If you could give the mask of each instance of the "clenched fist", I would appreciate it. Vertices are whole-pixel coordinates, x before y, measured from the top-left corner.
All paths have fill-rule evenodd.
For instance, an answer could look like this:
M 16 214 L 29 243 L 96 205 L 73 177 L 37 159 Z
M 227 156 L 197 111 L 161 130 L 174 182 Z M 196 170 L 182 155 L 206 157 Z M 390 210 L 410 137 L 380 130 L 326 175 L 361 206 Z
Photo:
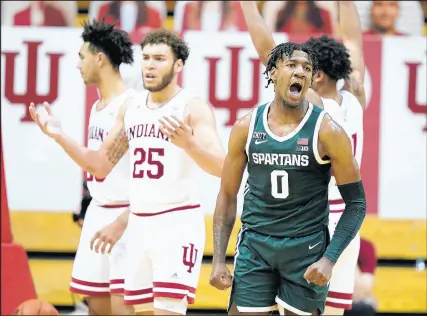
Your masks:
M 309 283 L 313 283 L 317 285 L 322 286 L 326 285 L 329 281 L 331 277 L 334 264 L 328 259 L 324 257 L 322 257 L 322 258 L 307 268 L 306 273 L 305 271 L 304 277 Z
M 214 263 L 213 266 L 210 278 L 210 285 L 220 290 L 225 290 L 229 288 L 232 284 L 232 277 L 230 272 L 225 263 Z

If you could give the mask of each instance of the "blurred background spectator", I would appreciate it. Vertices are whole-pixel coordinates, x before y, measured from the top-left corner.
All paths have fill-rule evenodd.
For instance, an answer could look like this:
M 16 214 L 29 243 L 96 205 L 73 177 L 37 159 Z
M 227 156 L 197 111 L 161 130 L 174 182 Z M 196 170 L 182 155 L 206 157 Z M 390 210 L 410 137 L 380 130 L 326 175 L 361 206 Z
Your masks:
M 263 15 L 271 30 L 278 32 L 283 32 L 295 34 L 300 34 L 304 35 L 308 34 L 312 35 L 319 34 L 334 34 L 336 29 L 336 3 L 325 1 L 265 1 L 263 8 Z
M 424 17 L 421 5 L 419 1 L 357 1 L 356 3 L 361 20 L 362 26 L 366 34 L 391 35 L 424 35 Z
M 144 38 L 145 34 L 151 30 L 162 28 L 166 13 L 164 1 L 91 1 L 89 9 L 89 17 L 92 19 L 96 19 L 101 20 L 103 17 L 107 23 L 116 23 L 118 28 L 122 29 L 128 32 L 134 42 L 139 42 Z
M 2 9 L 2 25 L 31 26 L 55 26 L 59 27 L 74 26 L 77 14 L 77 8 L 76 1 L 1 1 Z
M 180 1 L 176 3 L 174 14 L 175 19 L 174 30 L 178 32 L 190 30 L 215 31 L 245 31 L 247 30 L 242 11 L 240 6 L 239 1 Z
M 357 316 L 362 315 L 367 316 L 376 315 L 377 301 L 373 293 L 374 289 L 375 271 L 377 263 L 377 259 L 374 245 L 368 240 L 364 238 L 361 238 L 358 265 L 356 268 L 356 274 L 355 287 L 353 297 L 353 309 L 345 312 L 344 316 Z

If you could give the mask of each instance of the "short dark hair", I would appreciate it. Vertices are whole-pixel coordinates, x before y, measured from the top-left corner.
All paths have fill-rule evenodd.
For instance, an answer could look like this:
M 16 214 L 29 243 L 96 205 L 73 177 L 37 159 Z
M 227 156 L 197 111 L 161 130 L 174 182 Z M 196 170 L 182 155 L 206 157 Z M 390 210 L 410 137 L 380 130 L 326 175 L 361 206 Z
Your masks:
M 265 72 L 264 73 L 266 77 L 267 81 L 267 88 L 271 82 L 272 84 L 272 80 L 269 75 L 269 74 L 272 69 L 276 67 L 278 61 L 282 60 L 285 56 L 289 58 L 291 57 L 294 51 L 300 51 L 304 52 L 308 54 L 311 60 L 313 67 L 313 75 L 317 71 L 318 67 L 317 59 L 315 55 L 312 51 L 307 45 L 290 42 L 286 42 L 278 45 L 270 52 Z
M 89 43 L 89 50 L 92 52 L 103 52 L 108 58 L 114 68 L 118 69 L 121 63 L 128 64 L 132 64 L 134 60 L 133 55 L 132 42 L 129 37 L 127 32 L 114 28 L 115 24 L 110 24 L 104 23 L 104 20 L 101 21 L 93 20 L 93 23 L 86 22 L 82 25 L 84 29 L 82 35 L 83 41 Z
M 148 33 L 147 35 L 141 43 L 140 45 L 142 50 L 146 45 L 165 44 L 170 47 L 176 59 L 181 59 L 185 65 L 185 63 L 189 56 L 190 50 L 186 42 L 179 38 L 178 36 L 171 32 L 166 30 L 158 30 Z
M 341 43 L 332 38 L 325 35 L 317 38 L 310 38 L 305 44 L 311 48 L 314 53 L 317 57 L 318 62 L 319 66 L 319 70 L 323 71 L 329 78 L 335 81 L 342 79 L 347 79 L 351 72 L 352 71 L 350 57 L 348 52 L 345 46 Z

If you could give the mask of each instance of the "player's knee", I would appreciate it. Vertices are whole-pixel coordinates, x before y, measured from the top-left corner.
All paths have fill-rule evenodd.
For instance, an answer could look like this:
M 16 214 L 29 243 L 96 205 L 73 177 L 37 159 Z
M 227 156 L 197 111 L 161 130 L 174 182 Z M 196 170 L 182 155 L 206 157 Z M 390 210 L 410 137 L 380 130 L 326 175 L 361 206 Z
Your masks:
M 110 296 L 99 296 L 101 297 L 91 296 L 93 297 L 88 297 L 86 298 L 89 308 L 89 315 L 111 315 L 111 300 Z
M 340 308 L 336 308 L 329 306 L 325 306 L 324 314 L 322 315 L 338 315 L 336 316 L 344 315 L 344 309 Z
M 112 315 L 135 315 L 135 311 L 133 306 L 131 305 L 125 305 L 123 295 L 112 295 L 111 298 L 111 309 Z
M 188 305 L 187 298 L 179 299 L 157 298 L 154 301 L 154 315 L 184 315 L 186 314 Z

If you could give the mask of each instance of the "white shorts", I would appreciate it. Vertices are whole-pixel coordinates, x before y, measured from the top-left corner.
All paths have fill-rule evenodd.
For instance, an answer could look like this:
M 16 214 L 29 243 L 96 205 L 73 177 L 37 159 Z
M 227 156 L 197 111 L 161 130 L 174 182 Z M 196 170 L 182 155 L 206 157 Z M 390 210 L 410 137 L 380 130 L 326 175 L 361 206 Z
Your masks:
M 359 254 L 360 242 L 360 237 L 359 232 L 344 251 L 333 268 L 332 276 L 330 282 L 328 295 L 326 301 L 326 306 L 348 310 L 352 309 L 352 299 L 355 281 L 355 273 Z M 343 213 L 330 213 L 329 218 L 329 231 L 332 238 L 337 224 L 342 214 Z
M 99 254 L 90 249 L 90 242 L 96 232 L 111 223 L 128 208 L 124 206 L 116 207 L 102 207 L 95 204 L 92 200 L 87 210 L 73 267 L 70 285 L 70 292 L 81 294 L 88 296 L 100 296 L 123 293 L 124 287 L 124 257 L 125 249 L 124 236 L 118 241 L 109 255 Z
M 151 216 L 142 216 L 131 213 L 128 224 L 126 268 L 125 287 L 125 304 L 130 305 L 150 304 L 154 302 L 153 308 L 165 309 L 165 300 L 171 300 L 183 302 L 185 311 L 187 304 L 194 304 L 196 289 L 200 273 L 205 243 L 205 228 L 204 215 L 199 206 L 197 208 L 187 209 Z M 182 313 L 182 310 L 177 312 Z

